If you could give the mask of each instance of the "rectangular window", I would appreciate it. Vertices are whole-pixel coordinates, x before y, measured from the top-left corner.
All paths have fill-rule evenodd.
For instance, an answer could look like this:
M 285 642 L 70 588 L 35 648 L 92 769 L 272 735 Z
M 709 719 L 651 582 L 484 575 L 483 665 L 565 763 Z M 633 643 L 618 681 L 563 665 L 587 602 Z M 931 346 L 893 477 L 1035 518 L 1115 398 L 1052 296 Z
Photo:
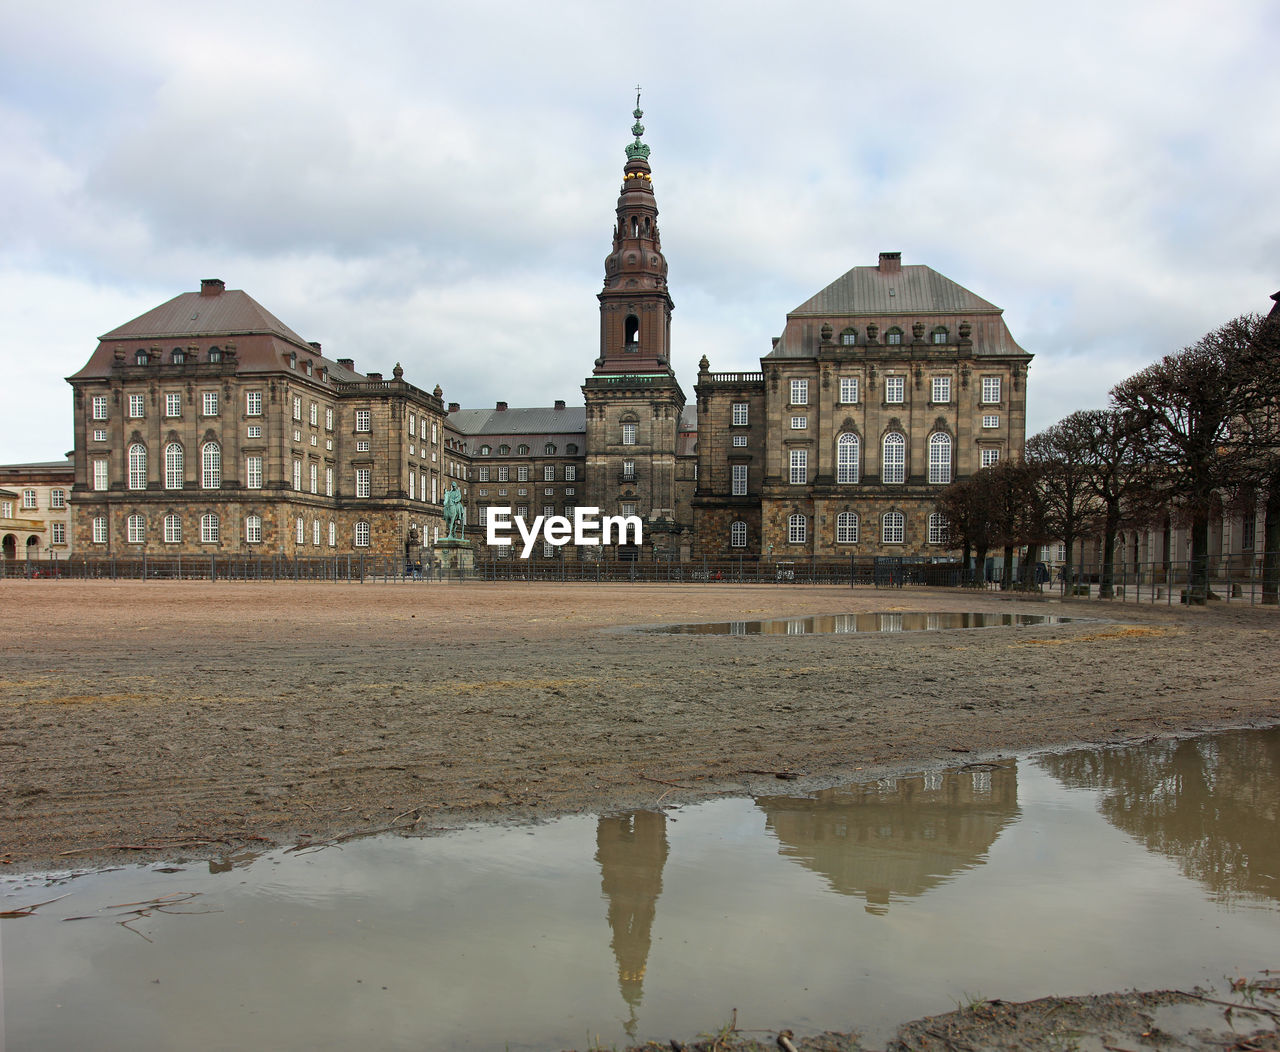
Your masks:
M 366 498 L 370 497 L 371 491 L 371 469 L 367 468 L 358 468 L 355 473 L 356 477 L 356 496 L 360 498 Z
M 302 400 L 300 396 L 294 396 L 292 400 L 292 418 L 296 421 L 301 421 L 302 417 Z
M 62 522 L 53 522 L 51 525 L 51 543 L 58 545 L 64 545 L 66 542 L 66 524 Z
M 996 464 L 999 460 L 999 449 L 988 448 L 981 450 L 980 459 L 980 465 L 984 468 L 990 467 Z
M 13 503 L 10 501 L 4 500 L 6 501 L 0 501 L 0 518 L 8 519 L 13 517 Z
M 213 391 L 202 392 L 202 415 L 208 417 L 217 416 L 219 411 L 219 401 L 218 392 Z
M 805 516 L 800 514 L 794 514 L 789 517 L 788 524 L 788 543 L 802 544 L 807 541 L 807 520 Z
M 525 482 L 529 481 L 529 468 L 526 466 L 518 466 L 517 471 L 517 482 Z
M 412 437 L 416 435 L 417 423 L 417 415 L 412 412 L 408 414 L 408 434 Z
M 311 494 L 318 494 L 318 464 L 313 462 L 309 466 L 309 490 Z
M 794 379 L 790 381 L 790 405 L 808 405 L 808 379 Z
M 321 544 L 321 525 L 319 519 L 313 520 L 312 527 L 312 542 L 314 546 L 319 547 Z
M 165 416 L 168 418 L 176 418 L 181 416 L 181 393 L 165 393 Z
M 505 466 L 499 466 L 497 469 L 497 482 L 505 482 L 509 481 L 509 467 Z
M 356 410 L 355 415 L 355 431 L 365 433 L 371 432 L 371 410 Z
M 843 404 L 856 404 L 859 399 L 859 380 L 855 377 L 842 377 L 840 380 L 840 402 Z
M 790 428 L 793 430 L 803 430 L 807 428 L 807 416 L 792 416 L 790 420 Z
M 564 481 L 569 482 L 576 481 L 576 465 L 570 464 L 564 466 Z
M 305 543 L 305 525 L 302 517 L 297 517 L 295 527 L 295 537 L 297 545 L 301 545 Z
M 93 466 L 93 474 L 92 487 L 94 491 L 105 491 L 109 488 L 108 475 L 108 461 L 104 459 L 97 459 L 92 462 Z
M 982 378 L 982 402 L 986 404 L 992 404 L 1001 402 L 1001 378 L 997 376 L 994 377 L 988 376 Z
M 104 420 L 108 419 L 108 398 L 104 395 L 96 395 L 92 397 L 91 410 L 91 416 L 93 420 Z
M 933 544 L 943 544 L 948 543 L 949 539 L 948 523 L 944 515 L 934 513 L 929 516 L 928 525 L 928 543 Z
M 262 393 L 259 391 L 248 391 L 246 394 L 246 415 L 251 416 L 258 416 L 262 415 Z
M 107 437 L 106 429 L 93 429 L 93 440 L 97 442 L 105 442 Z
M 637 425 L 634 423 L 624 423 L 622 426 L 622 444 L 628 445 L 632 445 L 636 444 L 637 436 Z
M 261 489 L 263 485 L 263 458 L 259 456 L 247 456 L 246 461 L 246 471 L 245 480 L 246 488 L 253 489 Z
M 636 472 L 635 469 L 635 461 L 631 460 L 624 460 L 622 463 L 622 474 L 625 480 L 634 480 Z
M 22 507 L 25 509 L 36 509 L 38 505 L 37 500 L 37 493 L 35 489 L 24 489 L 22 492 Z M 145 478 L 142 485 L 134 488 L 145 488 Z
M 748 443 L 746 434 L 734 434 L 732 437 L 732 447 L 746 447 Z
M 747 493 L 748 479 L 748 465 L 735 464 L 731 466 L 731 494 L 735 496 L 745 496 Z
M 416 499 L 416 474 L 411 470 L 408 474 L 408 496 L 411 500 Z
M 807 483 L 807 449 L 792 449 L 789 455 L 790 468 L 789 479 L 791 485 L 802 485 Z
M 246 431 L 247 438 L 254 439 L 261 439 L 261 425 L 248 425 Z
M 302 488 L 302 461 L 294 459 L 292 464 L 293 489 L 300 492 Z
M 543 481 L 555 481 L 555 469 L 554 465 L 545 465 L 543 471 Z
M 325 411 L 325 430 L 332 431 L 334 427 L 334 411 L 332 407 L 327 407 Z
M 995 414 L 985 414 L 982 418 L 982 428 L 993 429 L 999 427 L 999 415 Z
M 311 401 L 309 408 L 309 422 L 310 426 L 314 427 L 318 425 L 319 413 L 319 407 L 317 403 Z
M 140 515 L 130 515 L 127 520 L 127 543 L 132 544 L 141 544 L 145 542 L 145 519 Z
M 479 482 L 489 482 L 489 467 L 485 465 L 479 467 L 477 470 L 477 477 Z
M 335 548 L 337 535 L 336 528 L 336 522 L 330 521 L 328 525 L 328 545 Z
M 248 515 L 245 521 L 245 538 L 247 543 L 261 543 L 262 537 L 261 517 L 257 515 Z
M 53 489 L 50 494 L 50 508 L 55 509 L 61 509 L 66 507 L 66 491 L 62 489 Z
M 948 404 L 951 400 L 951 377 L 934 377 L 932 380 L 932 402 L 936 404 Z
M 107 518 L 104 516 L 94 516 L 92 524 L 92 537 L 93 543 L 102 544 L 107 543 Z
M 334 472 L 332 467 L 326 467 L 325 472 L 325 495 L 331 497 L 334 495 Z
M 181 543 L 182 539 L 182 525 L 181 518 L 175 514 L 170 514 L 165 516 L 164 521 L 164 539 L 166 543 L 173 544 Z
M 893 404 L 903 403 L 905 399 L 905 376 L 886 376 L 885 381 L 885 402 Z
M 632 516 L 636 515 L 636 508 L 637 506 L 635 502 L 620 502 L 620 513 L 624 516 Z
M 356 445 L 356 452 L 368 452 L 370 449 L 370 445 L 369 440 L 357 440 Z
M 132 394 L 128 396 L 129 417 L 135 419 L 144 417 L 145 413 L 145 396 L 142 394 Z
M 748 422 L 749 403 L 733 403 L 732 408 L 732 424 L 735 426 L 746 426 Z

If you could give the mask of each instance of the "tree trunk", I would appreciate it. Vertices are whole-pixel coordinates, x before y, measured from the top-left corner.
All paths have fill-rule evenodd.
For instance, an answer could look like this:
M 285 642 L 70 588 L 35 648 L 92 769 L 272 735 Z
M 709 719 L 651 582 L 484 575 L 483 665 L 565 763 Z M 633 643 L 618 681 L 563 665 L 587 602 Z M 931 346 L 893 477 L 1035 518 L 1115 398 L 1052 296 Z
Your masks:
M 972 584 L 974 581 L 974 576 L 970 564 L 972 552 L 972 546 L 970 541 L 966 538 L 963 545 L 962 564 L 962 584 Z
M 1277 605 L 1280 601 L 1280 478 L 1271 481 L 1265 505 L 1263 536 L 1263 568 L 1262 603 L 1268 605 Z
M 1033 542 L 1028 544 L 1025 568 L 1023 575 L 1023 583 L 1027 590 L 1040 591 L 1040 583 L 1037 577 L 1037 568 L 1039 560 L 1040 545 Z
M 1209 566 L 1208 543 L 1209 525 L 1207 512 L 1197 509 L 1192 523 L 1190 563 L 1188 573 L 1187 604 L 1203 605 L 1207 600 L 1209 595 Z
M 1102 575 L 1099 593 L 1099 598 L 1112 598 L 1114 581 L 1114 551 L 1119 519 L 1118 512 L 1113 512 L 1109 510 L 1106 519 L 1104 534 Z
M 985 565 L 988 551 L 987 545 L 977 545 L 976 553 L 975 568 L 975 583 L 986 584 L 986 569 Z
M 1065 551 L 1066 557 L 1061 571 L 1062 575 L 1061 581 L 1063 594 L 1074 595 L 1073 552 L 1075 537 L 1070 531 L 1064 535 Z
M 1013 574 L 1012 567 L 1014 547 L 1011 545 L 1005 545 L 1003 549 L 1003 555 L 1002 578 L 1001 588 L 1006 591 L 1011 589 L 1013 584 Z

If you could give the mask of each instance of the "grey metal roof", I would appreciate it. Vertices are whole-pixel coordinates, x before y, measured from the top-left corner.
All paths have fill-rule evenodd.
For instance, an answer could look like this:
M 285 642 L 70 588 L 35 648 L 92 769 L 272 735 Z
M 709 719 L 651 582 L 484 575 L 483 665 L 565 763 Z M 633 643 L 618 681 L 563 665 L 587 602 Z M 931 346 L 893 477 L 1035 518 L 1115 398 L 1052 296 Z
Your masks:
M 585 433 L 585 407 L 568 407 L 561 409 L 550 407 L 460 410 L 449 415 L 448 423 L 460 433 L 468 436 L 489 435 L 568 435 Z
M 203 295 L 198 292 L 183 293 L 100 337 L 103 341 L 114 339 L 168 339 L 195 336 L 223 336 L 253 333 L 273 333 L 302 348 L 309 349 L 306 341 L 242 290 L 224 290 L 215 295 Z
M 811 314 L 820 315 L 856 314 L 861 315 L 914 313 L 972 313 L 999 311 L 998 307 L 929 267 L 924 265 L 907 265 L 893 271 L 886 271 L 877 266 L 859 266 L 853 268 L 792 311 L 791 315 Z

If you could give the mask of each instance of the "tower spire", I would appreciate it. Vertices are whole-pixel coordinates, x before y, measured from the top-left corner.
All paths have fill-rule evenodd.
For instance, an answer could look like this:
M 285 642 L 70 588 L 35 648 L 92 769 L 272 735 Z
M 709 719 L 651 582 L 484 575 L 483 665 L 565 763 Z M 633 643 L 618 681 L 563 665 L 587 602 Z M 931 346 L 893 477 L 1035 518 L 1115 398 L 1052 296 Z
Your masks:
M 645 129 L 641 121 L 644 112 L 640 107 L 641 88 L 637 85 L 636 107 L 632 114 L 635 120 L 631 130 L 636 140 L 625 148 L 629 160 L 640 159 L 648 160 L 650 152 L 650 147 L 641 141 L 641 137 L 644 133 Z

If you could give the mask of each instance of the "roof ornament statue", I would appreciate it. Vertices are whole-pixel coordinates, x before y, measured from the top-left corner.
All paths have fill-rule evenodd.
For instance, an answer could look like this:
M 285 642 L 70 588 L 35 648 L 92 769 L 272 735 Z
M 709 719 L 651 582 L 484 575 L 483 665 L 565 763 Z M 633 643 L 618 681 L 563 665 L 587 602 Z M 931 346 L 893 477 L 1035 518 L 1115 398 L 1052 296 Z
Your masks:
M 650 147 L 641 141 L 641 137 L 644 133 L 645 129 L 641 121 L 643 114 L 640 104 L 640 86 L 637 84 L 637 94 L 636 107 L 632 114 L 635 120 L 631 130 L 636 142 L 627 145 L 626 153 L 629 160 L 641 159 L 647 160 L 650 153 Z

